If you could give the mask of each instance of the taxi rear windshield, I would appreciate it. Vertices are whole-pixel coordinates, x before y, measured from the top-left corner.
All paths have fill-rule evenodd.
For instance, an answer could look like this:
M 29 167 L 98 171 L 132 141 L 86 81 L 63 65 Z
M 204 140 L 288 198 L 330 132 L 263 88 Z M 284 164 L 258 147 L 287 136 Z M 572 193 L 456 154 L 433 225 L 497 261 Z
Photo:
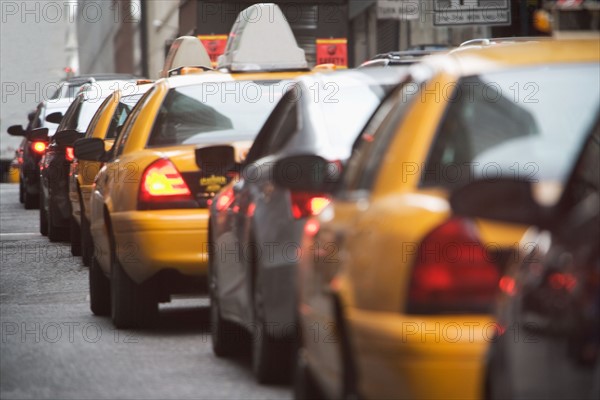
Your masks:
M 439 129 L 427 161 L 421 172 L 422 186 L 438 186 L 452 188 L 466 184 L 473 180 L 506 178 L 525 179 L 535 182 L 542 181 L 552 181 L 564 184 L 585 139 L 598 115 L 600 107 L 600 64 L 595 63 L 570 65 L 559 64 L 483 74 L 462 79 L 454 89 L 447 91 L 449 106 Z
M 291 85 L 289 81 L 229 81 L 225 82 L 209 82 L 197 85 L 170 89 L 158 113 L 146 147 L 159 147 L 186 144 L 209 144 L 243 140 L 253 140 L 282 95 Z

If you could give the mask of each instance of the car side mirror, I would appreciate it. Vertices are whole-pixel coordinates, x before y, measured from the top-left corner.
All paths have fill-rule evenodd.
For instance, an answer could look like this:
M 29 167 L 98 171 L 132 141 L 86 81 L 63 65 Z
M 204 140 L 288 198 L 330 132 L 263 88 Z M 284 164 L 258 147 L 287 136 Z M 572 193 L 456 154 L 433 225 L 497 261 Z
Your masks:
M 550 221 L 550 208 L 542 205 L 537 201 L 534 195 L 535 187 L 533 182 L 511 179 L 498 179 L 472 182 L 454 191 L 450 196 L 450 205 L 455 214 L 468 217 L 489 219 L 528 225 L 535 225 L 543 227 Z
M 76 158 L 80 160 L 93 161 L 102 161 L 105 157 L 105 145 L 103 140 L 98 138 L 82 138 L 77 140 L 76 140 L 73 146 L 74 148 L 74 154 Z
M 53 139 L 56 144 L 60 146 L 73 146 L 76 140 L 82 138 L 83 134 L 73 129 L 68 129 L 70 130 L 66 130 L 58 132 L 53 136 Z
M 27 132 L 23 129 L 22 125 L 13 125 L 7 128 L 7 133 L 12 136 L 25 136 Z
M 217 146 L 212 146 L 197 148 L 195 151 L 196 164 L 200 168 L 202 176 L 226 176 L 227 172 L 238 171 L 239 169 L 239 165 L 235 160 L 235 151 L 234 147 L 226 145 L 221 145 Z
M 62 121 L 63 115 L 63 113 L 61 112 L 55 112 L 46 116 L 45 120 L 48 122 L 58 124 Z
M 27 140 L 32 142 L 37 141 L 49 142 L 48 132 L 48 128 L 38 128 L 32 130 L 26 134 Z
M 325 193 L 331 192 L 340 178 L 341 174 L 341 164 L 334 162 L 330 162 L 319 156 L 315 155 L 299 155 L 284 158 L 276 162 L 273 171 L 273 180 L 276 185 L 292 190 L 297 191 Z

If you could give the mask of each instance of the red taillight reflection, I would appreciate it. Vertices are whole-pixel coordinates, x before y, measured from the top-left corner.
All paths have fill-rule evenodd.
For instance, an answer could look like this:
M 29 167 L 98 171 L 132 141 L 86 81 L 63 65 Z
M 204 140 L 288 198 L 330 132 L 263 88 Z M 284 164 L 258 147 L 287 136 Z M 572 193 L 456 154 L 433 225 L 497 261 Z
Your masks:
M 490 261 L 488 255 L 476 236 L 473 225 L 465 220 L 457 219 L 451 219 L 429 233 L 421 243 L 418 250 L 409 291 L 409 310 L 414 313 L 457 312 L 464 312 L 487 311 L 494 301 L 499 278 L 498 270 L 494 263 Z
M 182 176 L 173 163 L 167 159 L 159 159 L 149 166 L 142 175 L 139 192 L 139 199 L 140 203 L 152 203 L 179 202 L 192 200 L 191 192 Z
M 45 142 L 39 141 L 37 141 L 32 143 L 32 150 L 37 153 L 40 154 L 44 153 L 44 150 L 45 152 L 47 146 Z
M 306 222 L 306 224 L 304 230 L 305 234 L 309 237 L 314 237 L 318 232 L 320 228 L 320 225 L 317 219 L 311 219 Z
M 228 188 L 218 195 L 218 196 L 215 207 L 217 211 L 221 212 L 229 208 L 232 204 L 234 200 L 234 195 L 232 187 L 228 187 Z
M 509 276 L 504 276 L 500 279 L 499 283 L 499 287 L 501 291 L 510 296 L 513 296 L 516 292 L 516 284 L 515 279 Z
M 72 162 L 74 159 L 74 148 L 72 147 L 66 147 L 65 152 L 65 157 L 67 161 Z
M 548 281 L 551 288 L 557 290 L 565 290 L 570 292 L 574 289 L 577 284 L 577 280 L 572 274 L 566 273 L 553 273 L 548 276 Z
M 299 219 L 312 216 L 318 215 L 331 201 L 328 197 L 307 193 L 291 192 L 292 214 L 295 219 Z

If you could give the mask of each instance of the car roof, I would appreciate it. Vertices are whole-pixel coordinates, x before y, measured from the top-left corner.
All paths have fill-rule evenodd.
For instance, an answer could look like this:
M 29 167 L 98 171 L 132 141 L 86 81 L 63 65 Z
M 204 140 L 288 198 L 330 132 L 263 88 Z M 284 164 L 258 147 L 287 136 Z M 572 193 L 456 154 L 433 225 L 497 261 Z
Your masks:
M 139 79 L 135 75 L 129 74 L 107 73 L 100 74 L 93 74 L 79 75 L 65 80 L 65 83 L 70 84 L 78 84 L 87 82 L 93 79 L 97 81 L 114 80 L 130 80 Z
M 513 43 L 502 43 L 492 46 L 480 48 L 467 48 L 459 52 L 455 52 L 444 55 L 434 55 L 423 58 L 422 62 L 436 71 L 444 71 L 454 75 L 465 76 L 479 74 L 510 67 L 529 66 L 559 63 L 573 63 L 598 62 L 600 58 L 598 41 L 593 39 L 569 40 L 560 39 L 535 42 Z

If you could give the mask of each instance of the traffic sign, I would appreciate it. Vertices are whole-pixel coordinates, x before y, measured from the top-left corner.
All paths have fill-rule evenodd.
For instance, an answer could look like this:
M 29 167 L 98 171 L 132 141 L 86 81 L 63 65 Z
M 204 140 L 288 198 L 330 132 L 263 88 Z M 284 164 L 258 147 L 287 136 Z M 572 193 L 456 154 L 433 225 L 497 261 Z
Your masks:
M 510 25 L 511 19 L 510 1 L 506 0 L 434 0 L 434 26 L 464 25 Z

